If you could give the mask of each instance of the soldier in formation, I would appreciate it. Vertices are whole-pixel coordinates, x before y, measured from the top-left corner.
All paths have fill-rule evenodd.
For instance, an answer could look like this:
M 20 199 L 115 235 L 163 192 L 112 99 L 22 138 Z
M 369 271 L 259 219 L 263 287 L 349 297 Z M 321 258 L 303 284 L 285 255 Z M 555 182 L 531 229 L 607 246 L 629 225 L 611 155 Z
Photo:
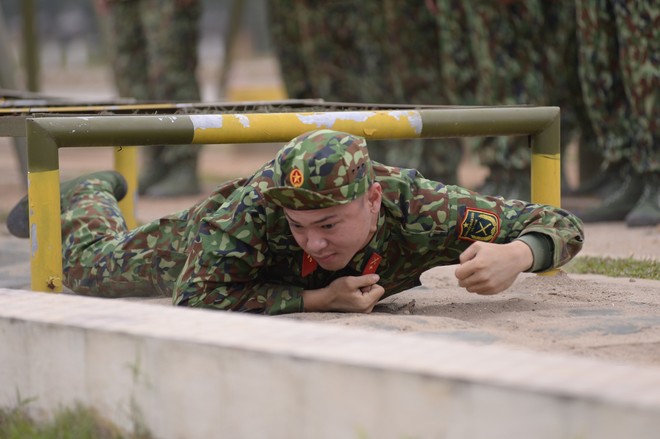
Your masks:
M 591 127 L 596 134 L 606 169 L 621 176 L 604 182 L 606 196 L 601 205 L 580 214 L 585 222 L 624 221 L 630 226 L 651 226 L 660 224 L 660 59 L 660 5 L 651 1 L 628 2 L 621 0 L 602 0 L 592 1 L 576 0 L 580 83 Z
M 293 98 L 320 97 L 329 100 L 384 103 L 470 105 L 556 105 L 562 107 L 562 147 L 579 134 L 580 149 L 605 164 L 602 171 L 572 192 L 579 195 L 606 195 L 602 206 L 584 213 L 585 221 L 624 220 L 631 226 L 660 224 L 657 130 L 658 63 L 654 56 L 657 52 L 659 9 L 646 0 L 632 4 L 615 0 L 560 2 L 501 0 L 489 3 L 452 0 L 402 1 L 384 0 L 342 1 L 276 0 L 270 3 L 271 28 L 287 89 Z M 471 140 L 471 151 L 491 172 L 480 191 L 510 198 L 529 199 L 530 154 L 527 137 Z M 420 140 L 372 144 L 373 157 L 397 165 L 415 167 L 428 177 L 451 183 L 457 182 L 456 170 L 461 159 L 461 144 L 456 140 Z
M 100 9 L 108 20 L 109 36 L 113 52 L 113 64 L 116 85 L 121 96 L 134 98 L 140 101 L 175 101 L 192 102 L 200 100 L 200 92 L 196 77 L 198 32 L 198 25 L 201 9 L 200 0 L 98 0 Z M 155 146 L 142 148 L 144 165 L 140 173 L 138 188 L 139 194 L 157 197 L 190 195 L 200 193 L 198 172 L 197 168 L 200 145 L 176 145 L 172 146 Z

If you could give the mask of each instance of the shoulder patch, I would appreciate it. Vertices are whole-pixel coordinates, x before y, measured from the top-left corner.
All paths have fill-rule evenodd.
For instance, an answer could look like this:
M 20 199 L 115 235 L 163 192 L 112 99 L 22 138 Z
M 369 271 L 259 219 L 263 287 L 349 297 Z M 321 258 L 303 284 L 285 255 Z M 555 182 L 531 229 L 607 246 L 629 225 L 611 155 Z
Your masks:
M 460 223 L 459 239 L 465 240 L 489 242 L 493 241 L 498 236 L 500 229 L 500 218 L 495 214 L 491 212 L 474 208 L 467 208 L 464 216 Z

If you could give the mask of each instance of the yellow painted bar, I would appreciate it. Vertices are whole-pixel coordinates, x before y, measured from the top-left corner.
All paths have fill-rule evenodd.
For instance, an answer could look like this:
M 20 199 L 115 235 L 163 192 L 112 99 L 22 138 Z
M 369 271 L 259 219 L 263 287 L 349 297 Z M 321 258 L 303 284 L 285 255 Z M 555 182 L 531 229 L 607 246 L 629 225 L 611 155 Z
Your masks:
M 114 153 L 114 169 L 123 175 L 128 184 L 128 191 L 125 198 L 118 203 L 126 222 L 127 227 L 130 229 L 137 227 L 136 210 L 137 189 L 138 181 L 138 154 L 137 147 L 116 147 Z
M 561 185 L 560 124 L 560 118 L 558 114 L 557 117 L 541 132 L 531 136 L 531 201 L 534 203 L 544 204 L 561 207 Z M 554 276 L 563 272 L 559 267 L 551 270 L 538 274 L 542 276 Z
M 560 207 L 561 203 L 561 191 L 560 174 L 561 170 L 560 161 L 560 154 L 551 154 L 533 153 L 531 159 L 531 201 L 535 203 L 545 204 Z
M 40 172 L 28 172 L 28 179 L 31 272 L 31 288 L 35 291 L 62 292 L 62 256 L 60 194 L 60 184 L 59 169 Z
M 561 170 L 560 147 L 560 118 L 558 113 L 557 116 L 540 132 L 531 136 L 531 201 L 535 203 L 544 204 L 561 207 L 561 180 L 560 176 Z
M 413 138 L 421 136 L 421 116 L 418 110 L 391 110 L 389 111 L 362 111 L 356 112 L 282 113 L 215 115 L 190 115 L 194 130 L 193 143 L 241 143 L 250 142 L 258 136 L 262 142 L 287 141 L 304 132 L 324 128 L 338 130 L 375 139 Z M 249 129 L 250 136 L 245 135 Z

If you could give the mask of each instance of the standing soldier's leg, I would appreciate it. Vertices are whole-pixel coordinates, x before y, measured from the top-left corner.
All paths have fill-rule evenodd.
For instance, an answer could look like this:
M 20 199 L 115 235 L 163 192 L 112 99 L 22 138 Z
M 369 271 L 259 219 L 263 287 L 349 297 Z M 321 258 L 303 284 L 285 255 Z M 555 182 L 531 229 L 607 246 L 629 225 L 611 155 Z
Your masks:
M 307 99 L 316 97 L 313 90 L 311 78 L 305 57 L 300 27 L 300 21 L 296 17 L 299 7 L 294 0 L 271 0 L 268 4 L 269 27 L 273 45 L 280 65 L 280 72 L 286 88 L 288 97 L 292 99 Z
M 141 0 L 141 14 L 145 29 L 149 64 L 149 83 L 153 92 L 152 99 L 160 100 L 192 102 L 200 100 L 200 93 L 196 75 L 197 66 L 198 24 L 201 6 L 199 0 Z M 200 192 L 197 168 L 200 145 L 169 145 L 152 147 L 147 155 L 146 166 L 140 181 L 140 193 L 152 196 L 175 196 L 196 194 Z
M 623 82 L 626 93 L 631 102 L 632 114 L 630 118 L 632 138 L 629 160 L 635 172 L 641 175 L 644 188 L 641 197 L 626 218 L 628 226 L 651 226 L 660 224 L 660 119 L 658 115 L 660 107 L 660 66 L 657 57 L 660 52 L 660 5 L 653 2 L 630 2 L 619 0 L 613 0 L 618 33 Z
M 562 192 L 574 195 L 598 195 L 604 191 L 611 192 L 611 188 L 620 185 L 620 173 L 615 170 L 602 172 L 598 169 L 603 159 L 603 155 L 594 132 L 583 100 L 578 71 L 577 32 L 576 12 L 574 2 L 543 2 L 545 46 L 538 49 L 544 52 L 544 70 L 548 105 L 555 105 L 561 107 L 561 144 L 564 149 L 576 136 L 579 138 L 580 186 L 571 191 L 562 177 Z
M 115 82 L 120 96 L 128 98 L 134 98 L 141 101 L 148 100 L 153 92 L 149 89 L 148 72 L 148 59 L 146 49 L 146 43 L 142 20 L 140 18 L 140 6 L 138 1 L 111 1 L 109 5 L 109 24 Z
M 488 63 L 480 62 L 486 68 L 481 76 L 483 81 L 491 81 L 481 89 L 489 93 L 483 96 L 482 102 L 489 105 L 544 104 L 545 91 L 543 78 L 542 55 L 539 50 L 541 34 L 537 31 L 542 27 L 543 19 L 540 1 L 516 2 L 506 5 L 494 2 L 478 7 L 479 17 L 486 31 L 485 38 L 479 42 L 482 46 L 481 52 L 486 52 L 489 58 Z M 530 199 L 530 154 L 528 141 L 524 136 L 504 139 L 489 139 L 480 147 L 479 154 L 483 164 L 490 167 L 496 194 L 511 198 Z
M 149 57 L 147 51 L 147 43 L 144 25 L 141 15 L 141 0 L 132 1 L 112 1 L 108 2 L 109 31 L 108 36 L 111 43 L 115 84 L 121 97 L 130 97 L 142 102 L 154 99 L 154 90 L 150 89 L 149 72 Z M 165 171 L 162 167 L 154 166 L 148 166 L 141 172 L 138 190 L 143 193 L 142 188 L 147 187 L 165 176 Z M 149 157 L 156 152 L 150 147 L 140 149 L 147 163 L 153 162 Z
M 635 101 L 646 89 L 650 92 L 643 99 L 647 104 L 654 100 L 657 107 L 657 66 L 643 64 L 644 56 L 648 61 L 652 44 L 657 44 L 657 9 L 654 15 L 651 6 L 643 2 L 638 7 L 616 6 L 609 0 L 586 1 L 577 0 L 579 70 L 583 94 L 592 125 L 604 154 L 605 166 L 627 166 L 627 173 L 619 188 L 608 195 L 600 206 L 582 213 L 581 217 L 585 222 L 612 221 L 624 220 L 635 207 L 645 193 L 645 182 L 644 171 L 654 169 L 658 153 L 653 148 L 653 137 L 651 133 L 653 105 L 646 110 Z M 650 212 L 656 209 L 652 202 Z M 632 89 L 637 89 L 635 98 Z M 652 83 L 655 76 L 655 88 Z M 636 224 L 634 217 L 631 223 Z M 654 31 L 656 39 L 653 43 Z
M 381 10 L 364 11 L 368 16 L 377 15 L 380 20 L 372 20 L 380 26 L 371 25 L 370 34 L 360 37 L 366 53 L 370 41 L 380 41 L 381 64 L 372 62 L 367 65 L 368 77 L 379 77 L 380 90 L 375 90 L 374 95 L 382 102 L 428 105 L 449 105 L 447 85 L 440 79 L 443 65 L 438 28 L 437 10 L 431 2 L 418 2 L 413 5 L 408 2 L 401 2 L 394 0 L 383 0 L 380 5 L 376 2 L 369 2 L 375 7 Z M 414 139 L 412 140 L 383 142 L 382 161 L 390 165 L 417 168 L 425 177 L 451 184 L 457 183 L 457 170 L 462 154 L 460 139 Z M 397 35 L 396 45 L 384 37 L 389 34 Z M 375 159 L 379 161 L 377 148 Z

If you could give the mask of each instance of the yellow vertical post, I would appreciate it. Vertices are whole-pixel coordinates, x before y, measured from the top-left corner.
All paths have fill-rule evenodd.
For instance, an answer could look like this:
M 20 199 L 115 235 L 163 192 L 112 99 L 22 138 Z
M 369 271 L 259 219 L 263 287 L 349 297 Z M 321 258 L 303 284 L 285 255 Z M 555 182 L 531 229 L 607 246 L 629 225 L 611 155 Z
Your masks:
M 137 228 L 136 209 L 137 190 L 138 180 L 138 167 L 137 162 L 138 156 L 137 147 L 132 146 L 130 147 L 116 147 L 114 153 L 114 166 L 115 170 L 122 174 L 128 183 L 128 191 L 124 199 L 119 202 L 119 206 L 129 229 Z
M 560 207 L 561 203 L 561 180 L 560 176 L 561 170 L 560 147 L 560 118 L 558 113 L 556 117 L 541 133 L 531 136 L 532 155 L 531 160 L 531 201 L 534 203 L 545 204 Z M 556 268 L 539 274 L 542 276 L 554 276 L 560 273 L 561 269 Z
M 560 127 L 559 114 L 552 123 L 541 132 L 532 136 L 531 179 L 531 201 L 535 203 L 546 204 L 558 207 L 561 205 L 561 180 L 560 176 L 561 170 L 560 145 Z
M 29 219 L 30 229 L 31 288 L 35 291 L 62 292 L 62 248 L 60 214 L 60 184 L 59 169 L 37 172 L 28 172 Z

